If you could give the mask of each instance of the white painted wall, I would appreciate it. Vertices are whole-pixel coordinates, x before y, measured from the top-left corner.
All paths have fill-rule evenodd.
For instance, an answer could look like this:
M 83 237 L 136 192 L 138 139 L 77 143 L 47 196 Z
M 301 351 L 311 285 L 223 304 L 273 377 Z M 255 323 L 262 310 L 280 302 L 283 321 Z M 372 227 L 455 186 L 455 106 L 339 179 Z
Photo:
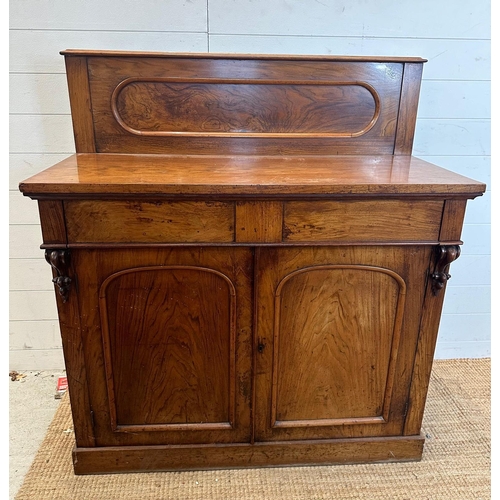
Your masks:
M 37 204 L 16 191 L 20 181 L 73 153 L 74 148 L 63 58 L 58 51 L 69 48 L 166 51 L 420 56 L 430 60 L 425 64 L 414 150 L 415 155 L 488 184 L 488 194 L 469 203 L 463 236 L 465 242 L 460 259 L 452 265 L 452 279 L 448 285 L 436 356 L 441 358 L 490 356 L 490 6 L 488 0 L 463 0 L 458 4 L 450 0 L 307 1 L 302 0 L 148 0 L 141 3 L 129 0 L 17 0 L 10 6 L 10 367 L 18 370 L 63 368 L 63 362 L 50 269 L 43 259 Z

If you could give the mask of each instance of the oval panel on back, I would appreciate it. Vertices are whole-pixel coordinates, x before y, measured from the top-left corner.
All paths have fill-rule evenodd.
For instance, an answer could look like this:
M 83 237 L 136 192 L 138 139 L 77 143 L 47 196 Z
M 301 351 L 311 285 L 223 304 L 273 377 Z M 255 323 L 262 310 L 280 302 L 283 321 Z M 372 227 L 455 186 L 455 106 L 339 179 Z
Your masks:
M 350 137 L 364 135 L 374 124 L 380 111 L 378 94 L 368 85 L 363 83 L 345 82 L 321 82 L 281 84 L 220 82 L 210 83 L 199 81 L 180 83 L 164 78 L 149 80 L 131 78 L 124 81 L 115 89 L 112 99 L 113 114 L 120 125 L 131 134 L 149 136 L 188 135 L 217 135 L 234 134 L 244 136 L 260 135 L 264 137 L 288 134 L 299 136 Z

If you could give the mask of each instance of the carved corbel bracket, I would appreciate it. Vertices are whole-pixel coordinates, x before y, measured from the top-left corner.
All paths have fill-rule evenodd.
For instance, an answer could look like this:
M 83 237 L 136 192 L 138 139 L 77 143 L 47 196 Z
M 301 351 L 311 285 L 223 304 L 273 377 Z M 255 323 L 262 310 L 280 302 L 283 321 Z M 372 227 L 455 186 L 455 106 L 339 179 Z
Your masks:
M 437 247 L 437 260 L 434 272 L 431 276 L 432 281 L 431 283 L 433 295 L 437 295 L 441 289 L 442 290 L 447 281 L 452 277 L 448 272 L 450 264 L 460 256 L 460 246 L 456 245 L 441 245 Z
M 48 249 L 44 251 L 46 260 L 56 272 L 56 276 L 51 280 L 56 286 L 64 304 L 67 300 L 72 280 L 68 275 L 70 263 L 70 254 L 69 250 L 61 249 Z

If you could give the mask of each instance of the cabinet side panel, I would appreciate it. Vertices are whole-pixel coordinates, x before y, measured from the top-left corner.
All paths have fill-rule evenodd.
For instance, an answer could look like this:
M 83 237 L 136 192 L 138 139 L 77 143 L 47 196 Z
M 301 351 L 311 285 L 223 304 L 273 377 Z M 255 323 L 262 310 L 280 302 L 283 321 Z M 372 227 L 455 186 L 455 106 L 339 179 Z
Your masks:
M 442 288 L 437 291 L 433 286 L 432 279 L 428 279 L 422 312 L 419 335 L 410 388 L 408 403 L 408 409 L 405 421 L 403 435 L 415 435 L 420 433 L 433 362 L 446 286 L 446 281 Z M 430 277 L 437 267 L 432 257 L 428 273 Z
M 63 201 L 45 200 L 39 200 L 38 203 L 43 239 L 44 244 L 66 244 L 67 240 L 66 229 L 64 217 Z
M 80 321 L 80 314 L 77 293 L 77 287 L 73 286 L 68 296 L 68 300 L 64 303 L 60 294 L 56 293 L 57 305 L 65 365 L 68 382 L 68 392 L 70 399 L 76 443 L 78 447 L 86 446 L 91 447 L 95 446 L 95 440 L 88 386 L 87 371 L 82 341 L 82 331 Z M 70 271 L 73 285 L 76 281 L 74 273 Z M 53 269 L 53 276 L 56 277 L 56 271 Z
M 395 155 L 411 155 L 412 151 L 416 122 L 418 104 L 423 66 L 421 63 L 405 63 L 404 68 L 401 95 L 400 107 L 398 119 L 394 152 Z
M 444 207 L 440 233 L 439 238 L 441 242 L 455 241 L 460 240 L 464 219 L 467 200 L 446 200 Z
M 78 153 L 92 153 L 96 152 L 92 111 L 92 107 L 89 84 L 87 66 L 87 58 L 79 56 L 66 56 L 65 60 L 70 101 L 76 151 Z

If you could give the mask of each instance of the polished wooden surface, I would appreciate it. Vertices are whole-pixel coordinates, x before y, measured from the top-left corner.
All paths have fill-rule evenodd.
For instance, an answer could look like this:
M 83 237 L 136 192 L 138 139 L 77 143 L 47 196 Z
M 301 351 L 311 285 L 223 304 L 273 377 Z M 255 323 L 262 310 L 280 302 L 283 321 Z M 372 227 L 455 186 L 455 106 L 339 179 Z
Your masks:
M 442 228 L 439 237 L 441 241 L 455 241 L 460 240 L 465 215 L 467 200 L 446 200 L 443 215 Z
M 351 137 L 363 135 L 374 125 L 380 112 L 380 102 L 376 93 L 369 87 L 354 83 L 321 82 L 312 84 L 305 81 L 286 85 L 278 84 L 243 83 L 236 80 L 225 80 L 221 83 L 213 83 L 207 79 L 191 78 L 186 82 L 179 83 L 176 79 L 165 77 L 157 77 L 144 80 L 133 78 L 122 81 L 113 93 L 111 106 L 114 117 L 121 127 L 134 135 L 155 137 L 170 136 L 208 137 L 213 136 L 242 137 L 313 137 L 317 136 L 334 137 Z
M 97 56 L 87 57 L 88 73 L 94 126 L 96 151 L 100 153 L 187 153 L 210 154 L 226 149 L 236 153 L 273 154 L 277 151 L 292 154 L 358 154 L 369 151 L 373 154 L 393 154 L 400 104 L 401 83 L 405 62 L 372 62 L 324 60 L 294 61 L 286 58 L 274 60 L 258 59 L 193 58 L 189 55 L 183 58 L 158 58 L 138 57 L 118 58 Z
M 35 198 L 44 195 L 60 195 L 66 198 L 84 195 L 146 195 L 162 197 L 169 195 L 185 196 L 192 195 L 229 196 L 252 195 L 266 196 L 323 195 L 417 195 L 463 195 L 473 197 L 482 194 L 487 186 L 483 184 L 414 157 L 386 155 L 380 156 L 305 156 L 163 155 L 92 154 L 74 155 L 22 182 L 19 187 L 25 194 Z
M 354 242 L 401 241 L 438 240 L 443 205 L 443 201 L 359 200 L 343 200 L 341 201 L 290 201 L 284 203 L 284 241 L 290 242 L 297 241 L 349 241 Z
M 137 472 L 168 471 L 260 467 L 331 464 L 379 463 L 417 461 L 421 459 L 425 438 L 418 436 L 400 437 L 339 439 L 332 440 L 284 441 L 276 443 L 235 444 L 223 445 L 218 444 L 199 447 L 186 446 L 112 447 L 76 448 L 73 452 L 74 469 L 76 474 L 96 474 L 122 472 Z
M 84 358 L 83 340 L 85 331 L 82 326 L 79 304 L 73 291 L 71 298 L 64 303 L 60 294 L 56 293 L 56 299 L 61 336 L 70 401 L 76 447 L 92 447 L 96 446 L 94 424 L 90 401 L 89 378 L 92 367 Z M 70 273 L 70 278 L 75 280 L 75 274 L 72 267 Z M 53 267 L 52 274 L 54 278 L 58 275 Z M 42 218 L 42 226 L 46 219 Z
M 411 155 L 412 151 L 415 130 L 419 96 L 423 68 L 421 64 L 410 63 L 405 65 L 404 69 L 401 96 L 401 101 L 394 151 L 394 155 Z
M 71 57 L 78 56 L 121 57 L 144 57 L 177 58 L 209 59 L 260 60 L 294 60 L 303 62 L 306 61 L 345 61 L 368 62 L 414 62 L 423 63 L 428 60 L 420 57 L 392 56 L 349 56 L 327 55 L 306 55 L 284 54 L 244 54 L 222 53 L 189 53 L 161 52 L 157 51 L 151 52 L 123 51 L 99 50 L 73 49 L 67 49 L 60 52 L 60 54 Z
M 59 200 L 38 200 L 38 206 L 40 219 L 44 221 L 42 228 L 42 233 L 43 241 L 48 244 L 67 244 L 67 234 L 64 215 L 64 209 L 63 202 Z
M 65 60 L 68 83 L 72 119 L 75 142 L 75 148 L 78 153 L 92 153 L 96 151 L 91 99 L 88 76 L 87 57 L 72 57 Z
M 236 442 L 250 442 L 252 291 L 252 251 L 248 248 L 199 248 L 195 247 L 185 249 L 146 249 L 72 250 L 73 267 L 78 270 L 78 282 L 81 293 L 69 300 L 78 300 L 84 337 L 83 348 L 88 370 L 90 400 L 94 413 L 96 446 L 112 446 Z
M 75 428 L 74 470 L 77 474 L 114 472 L 418 460 L 422 455 L 421 425 L 450 263 L 460 255 L 460 239 L 467 200 L 483 194 L 485 185 L 411 156 L 423 61 L 419 58 L 145 53 L 69 50 L 65 54 L 77 154 L 19 184 L 21 192 L 39 201 L 44 247 L 53 272 Z
M 386 268 L 354 264 L 325 264 L 304 267 L 283 277 L 275 291 L 274 343 L 272 410 L 272 427 L 283 427 L 345 425 L 349 423 L 381 423 L 387 421 L 394 376 L 394 361 L 396 357 L 391 350 L 397 348 L 401 334 L 401 325 L 406 295 L 406 284 L 401 276 Z M 297 315 L 292 311 L 307 309 L 307 315 Z M 359 302 L 364 303 L 364 308 L 359 310 Z
M 235 241 L 240 243 L 244 242 L 265 243 L 281 242 L 283 239 L 283 203 L 279 201 L 241 201 L 236 203 L 236 211 L 235 216 L 236 224 Z
M 107 201 L 80 201 L 64 201 L 64 207 L 69 241 L 73 243 L 114 242 L 152 243 L 157 242 L 182 242 L 187 243 L 207 241 L 212 242 L 234 242 L 234 203 L 228 202 L 177 201 L 173 202 Z
M 108 375 L 108 394 L 113 395 L 112 427 L 116 430 L 134 432 L 151 430 L 212 429 L 232 428 L 234 420 L 235 360 L 236 327 L 235 322 L 236 291 L 232 281 L 225 275 L 212 269 L 196 266 L 149 266 L 130 268 L 110 275 L 102 284 L 100 290 L 100 306 L 106 364 Z M 140 392 L 147 394 L 141 405 L 136 404 Z
M 257 250 L 255 343 L 265 346 L 256 355 L 255 378 L 255 429 L 256 441 L 299 439 L 318 439 L 394 435 L 401 435 L 405 420 L 405 409 L 411 377 L 408 365 L 413 363 L 418 336 L 421 308 L 425 290 L 425 280 L 421 279 L 422 269 L 427 269 L 433 252 L 433 247 L 396 245 L 387 247 L 317 247 L 263 248 Z

